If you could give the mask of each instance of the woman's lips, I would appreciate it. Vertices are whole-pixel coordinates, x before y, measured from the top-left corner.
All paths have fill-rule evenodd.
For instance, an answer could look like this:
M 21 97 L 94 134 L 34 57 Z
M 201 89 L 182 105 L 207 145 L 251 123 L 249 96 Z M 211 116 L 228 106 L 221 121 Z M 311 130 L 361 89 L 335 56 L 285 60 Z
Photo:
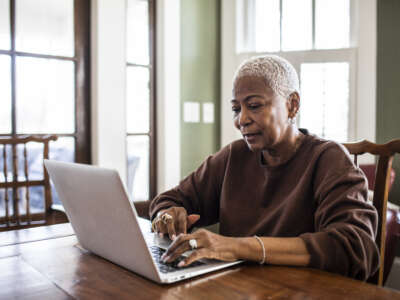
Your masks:
M 247 134 L 243 134 L 243 135 L 245 139 L 248 143 L 252 143 L 256 141 L 257 137 L 261 135 L 260 133 L 245 133 Z

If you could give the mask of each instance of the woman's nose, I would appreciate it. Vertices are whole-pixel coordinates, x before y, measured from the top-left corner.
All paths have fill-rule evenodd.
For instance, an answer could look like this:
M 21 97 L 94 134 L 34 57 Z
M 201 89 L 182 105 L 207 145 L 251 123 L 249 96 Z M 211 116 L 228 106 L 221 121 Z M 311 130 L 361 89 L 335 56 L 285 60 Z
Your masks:
M 245 110 L 247 109 L 242 109 L 239 115 L 239 124 L 241 127 L 244 126 L 248 125 L 251 121 L 251 118 L 250 120 L 249 115 L 247 111 Z

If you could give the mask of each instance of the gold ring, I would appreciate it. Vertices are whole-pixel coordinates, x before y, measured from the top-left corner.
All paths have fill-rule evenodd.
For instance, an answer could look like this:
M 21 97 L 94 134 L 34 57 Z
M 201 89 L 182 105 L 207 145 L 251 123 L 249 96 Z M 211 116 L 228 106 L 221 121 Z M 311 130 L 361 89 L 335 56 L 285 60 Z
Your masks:
M 162 222 L 165 224 L 167 224 L 167 222 L 172 220 L 173 218 L 170 214 L 166 213 L 164 214 L 160 217 Z

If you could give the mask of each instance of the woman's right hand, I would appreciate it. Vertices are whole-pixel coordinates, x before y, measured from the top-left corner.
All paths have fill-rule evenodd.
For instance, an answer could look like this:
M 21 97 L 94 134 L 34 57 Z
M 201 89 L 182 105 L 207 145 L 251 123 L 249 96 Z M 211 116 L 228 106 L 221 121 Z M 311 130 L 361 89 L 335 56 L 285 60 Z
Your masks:
M 200 219 L 200 215 L 196 214 L 187 215 L 186 209 L 182 207 L 172 207 L 164 210 L 160 210 L 155 218 L 152 223 L 152 231 L 158 233 L 162 237 L 167 233 L 169 237 L 173 241 L 180 233 L 186 234 L 189 229 Z

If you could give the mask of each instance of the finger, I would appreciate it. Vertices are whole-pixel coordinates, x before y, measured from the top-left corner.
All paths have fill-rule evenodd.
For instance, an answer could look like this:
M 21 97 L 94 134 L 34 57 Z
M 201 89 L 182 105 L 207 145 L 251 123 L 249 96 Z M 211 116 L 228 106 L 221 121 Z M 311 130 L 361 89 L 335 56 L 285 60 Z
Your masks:
M 179 244 L 172 252 L 170 251 L 162 258 L 164 262 L 173 262 L 185 252 L 189 250 L 191 250 L 191 248 L 188 241 L 186 241 L 184 242 Z
M 210 250 L 209 250 L 206 248 L 201 248 L 201 249 L 194 251 L 186 258 L 180 262 L 179 263 L 177 266 L 180 267 L 188 266 L 189 265 L 195 261 L 199 260 L 199 259 L 208 257 Z
M 187 230 L 191 228 L 200 218 L 200 215 L 198 214 L 192 214 L 187 217 Z
M 164 254 L 165 257 L 170 255 L 172 253 L 182 244 L 186 242 L 190 239 L 189 236 L 189 235 L 180 234 L 170 245 Z
M 176 238 L 176 234 L 175 230 L 174 221 L 173 219 L 168 219 L 168 221 L 166 223 L 166 228 L 170 239 L 173 240 Z
M 156 226 L 155 226 L 157 231 L 156 231 L 161 238 L 165 235 L 164 234 L 168 232 L 168 231 L 165 224 L 163 223 L 161 219 L 157 221 Z

